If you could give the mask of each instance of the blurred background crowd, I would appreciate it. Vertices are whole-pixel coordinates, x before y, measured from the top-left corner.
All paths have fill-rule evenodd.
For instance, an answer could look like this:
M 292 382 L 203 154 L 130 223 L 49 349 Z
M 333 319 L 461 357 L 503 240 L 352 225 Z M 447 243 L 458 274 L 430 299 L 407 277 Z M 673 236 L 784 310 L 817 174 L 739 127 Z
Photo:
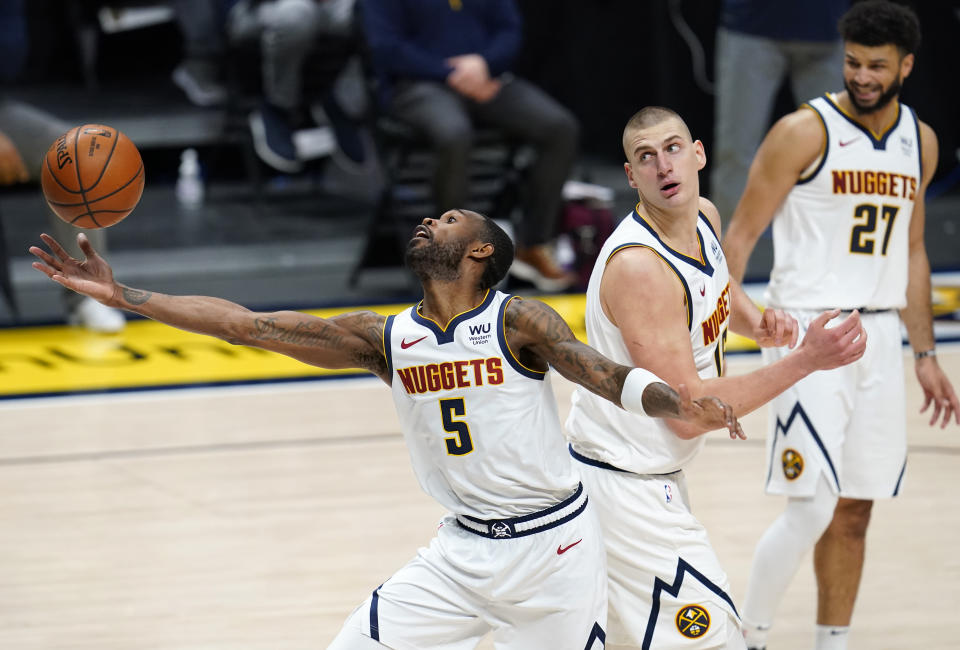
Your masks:
M 170 292 L 213 293 L 254 307 L 311 306 L 413 298 L 415 286 L 400 268 L 402 246 L 415 222 L 453 207 L 474 207 L 508 223 L 519 250 L 509 280 L 511 291 L 577 291 L 602 237 L 636 200 L 622 172 L 621 128 L 642 105 L 664 105 L 680 112 L 706 148 L 708 161 L 701 188 L 727 220 L 738 198 L 756 147 L 771 123 L 806 99 L 841 88 L 842 51 L 835 24 L 850 2 L 823 0 L 800 3 L 765 0 L 482 0 L 0 0 L 0 249 L 3 253 L 1 324 L 68 321 L 107 333 L 123 328 L 123 318 L 103 307 L 64 296 L 30 268 L 25 249 L 46 229 L 65 240 L 74 236 L 44 205 L 36 183 L 40 158 L 58 134 L 79 123 L 107 123 L 123 131 L 140 147 L 148 184 L 140 206 L 124 222 L 96 234 L 98 247 L 109 247 L 118 275 Z M 934 271 L 960 268 L 960 175 L 954 43 L 960 33 L 960 4 L 946 0 L 914 1 L 925 34 L 917 65 L 901 96 L 940 137 L 940 164 L 928 197 L 927 245 Z M 747 276 L 764 277 L 770 262 L 762 241 Z

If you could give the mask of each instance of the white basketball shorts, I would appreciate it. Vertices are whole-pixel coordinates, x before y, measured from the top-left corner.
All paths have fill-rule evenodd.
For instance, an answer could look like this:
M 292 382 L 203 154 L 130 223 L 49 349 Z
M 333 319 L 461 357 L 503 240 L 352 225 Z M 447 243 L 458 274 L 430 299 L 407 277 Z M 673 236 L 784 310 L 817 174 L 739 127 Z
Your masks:
M 907 454 L 903 353 L 899 314 L 895 311 L 862 314 L 861 319 L 868 336 L 865 355 L 853 364 L 827 371 L 817 371 L 802 380 L 770 402 L 770 426 L 767 444 L 766 492 L 806 498 L 814 494 L 819 475 L 823 473 L 836 494 L 847 498 L 872 499 L 895 497 L 902 486 Z M 801 338 L 818 311 L 792 311 L 800 326 Z M 763 349 L 763 358 L 769 364 L 790 353 L 786 347 Z
M 471 650 L 490 631 L 498 650 L 598 650 L 603 647 L 607 612 L 607 589 L 605 555 L 596 515 L 584 492 L 580 498 L 586 505 L 577 516 L 551 528 L 523 536 L 521 529 L 531 521 L 504 528 L 499 522 L 490 522 L 488 537 L 468 529 L 453 516 L 445 517 L 434 540 L 372 594 L 344 623 L 390 648 L 398 650 Z
M 607 550 L 609 602 L 607 645 L 639 648 L 700 650 L 726 647 L 731 630 L 740 630 L 739 616 L 729 593 L 729 582 L 712 548 L 704 528 L 690 511 L 684 477 L 681 471 L 663 475 L 640 475 L 617 470 L 575 454 L 580 462 L 581 477 L 599 517 Z

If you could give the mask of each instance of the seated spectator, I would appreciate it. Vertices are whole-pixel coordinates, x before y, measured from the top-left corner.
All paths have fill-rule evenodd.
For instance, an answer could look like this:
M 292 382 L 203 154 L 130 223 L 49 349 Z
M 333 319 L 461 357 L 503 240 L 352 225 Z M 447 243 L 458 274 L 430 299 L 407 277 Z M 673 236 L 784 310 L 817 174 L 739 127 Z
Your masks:
M 516 225 L 517 252 L 511 273 L 547 291 L 567 289 L 577 278 L 557 265 L 550 247 L 558 226 L 562 187 L 570 172 L 576 155 L 579 126 L 573 114 L 533 84 L 512 74 L 510 68 L 522 42 L 521 17 L 514 0 L 485 0 L 481 2 L 463 2 L 459 0 L 363 0 L 363 20 L 383 107 L 389 114 L 423 132 L 433 146 L 437 157 L 433 188 L 435 211 L 439 213 L 467 203 L 467 167 L 474 123 L 496 126 L 528 144 L 537 152 L 527 180 L 522 220 Z
M 785 79 L 789 77 L 793 100 L 798 103 L 842 88 L 843 45 L 837 30 L 837 23 L 849 5 L 848 0 L 815 0 L 804 3 L 774 3 L 767 0 L 722 0 L 716 42 L 715 142 L 710 183 L 710 197 L 726 225 L 729 221 L 746 184 L 750 164 L 770 124 L 779 90 Z
M 173 4 L 177 20 L 183 39 L 184 56 L 179 65 L 173 70 L 172 77 L 175 84 L 181 88 L 192 103 L 199 106 L 215 106 L 223 104 L 226 99 L 226 89 L 222 82 L 221 75 L 224 50 L 223 25 L 223 0 L 176 0 Z
M 353 27 L 353 0 L 240 0 L 230 10 L 227 20 L 227 36 L 233 44 L 258 43 L 261 52 L 263 97 L 260 109 L 251 115 L 250 125 L 256 151 L 264 162 L 281 172 L 296 173 L 302 169 L 302 161 L 298 158 L 293 136 L 297 129 L 307 125 L 303 103 L 304 78 L 303 73 L 305 60 L 319 37 L 348 35 Z M 331 89 L 322 99 L 322 109 L 333 130 L 341 154 L 351 163 L 361 164 L 365 157 L 363 141 L 358 130 L 337 102 Z

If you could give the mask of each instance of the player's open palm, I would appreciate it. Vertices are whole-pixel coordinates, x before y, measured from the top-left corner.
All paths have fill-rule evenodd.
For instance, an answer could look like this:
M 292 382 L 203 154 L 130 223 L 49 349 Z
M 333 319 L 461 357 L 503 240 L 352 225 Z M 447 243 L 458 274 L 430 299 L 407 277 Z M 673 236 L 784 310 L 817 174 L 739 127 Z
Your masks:
M 78 243 L 85 257 L 84 261 L 74 258 L 52 237 L 46 234 L 41 234 L 41 238 L 50 250 L 50 254 L 38 247 L 33 246 L 28 250 L 42 261 L 34 262 L 32 266 L 63 286 L 101 302 L 108 303 L 118 290 L 118 286 L 114 281 L 111 267 L 96 253 L 85 234 L 80 233 L 78 237 Z
M 810 324 L 801 345 L 808 357 L 813 368 L 820 370 L 833 369 L 859 360 L 863 355 L 866 348 L 867 337 L 858 312 L 854 311 L 840 322 L 831 327 L 826 326 L 842 312 L 838 308 L 818 315 Z
M 706 396 L 693 400 L 688 389 L 685 384 L 679 384 L 677 391 L 680 398 L 680 419 L 708 430 L 726 428 L 731 438 L 747 439 L 732 407 L 716 397 Z

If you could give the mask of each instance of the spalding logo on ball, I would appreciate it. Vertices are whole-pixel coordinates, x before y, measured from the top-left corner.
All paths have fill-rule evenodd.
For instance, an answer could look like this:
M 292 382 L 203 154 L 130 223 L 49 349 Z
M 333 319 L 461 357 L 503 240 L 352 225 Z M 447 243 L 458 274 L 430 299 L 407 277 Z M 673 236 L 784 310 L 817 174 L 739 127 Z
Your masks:
M 111 127 L 95 123 L 75 127 L 57 139 L 50 147 L 44 158 L 41 175 L 41 187 L 47 203 L 60 219 L 81 228 L 94 229 L 110 226 L 122 220 L 135 208 L 141 197 L 144 185 L 144 167 L 139 151 L 128 137 Z

